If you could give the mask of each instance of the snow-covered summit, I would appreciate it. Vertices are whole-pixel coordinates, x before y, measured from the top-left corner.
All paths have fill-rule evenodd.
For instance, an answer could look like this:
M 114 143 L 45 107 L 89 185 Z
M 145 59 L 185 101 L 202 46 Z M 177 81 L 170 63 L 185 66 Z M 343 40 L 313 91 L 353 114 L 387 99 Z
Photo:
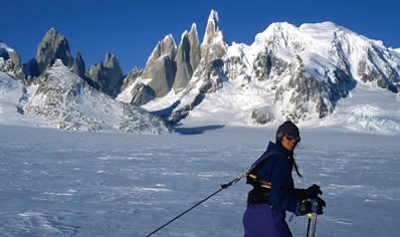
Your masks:
M 252 126 L 290 119 L 307 124 L 317 124 L 329 120 L 331 115 L 341 111 L 339 107 L 342 101 L 348 101 L 364 86 L 372 90 L 360 90 L 369 93 L 385 93 L 391 105 L 390 110 L 398 110 L 397 93 L 400 89 L 400 58 L 397 51 L 386 47 L 378 40 L 371 40 L 348 29 L 331 22 L 325 22 L 313 24 L 303 24 L 298 27 L 286 22 L 272 23 L 265 31 L 256 35 L 254 42 L 249 45 L 241 43 L 233 43 L 229 46 L 220 42 L 208 40 L 209 44 L 202 43 L 201 62 L 191 77 L 185 90 L 178 92 L 171 91 L 165 96 L 153 99 L 142 105 L 145 109 L 158 110 L 169 107 L 173 110 L 170 119 L 174 121 L 207 118 L 225 124 Z M 223 39 L 222 29 L 208 26 L 218 25 L 218 19 L 216 12 L 212 11 L 207 24 L 206 36 L 213 29 L 219 29 L 214 32 L 217 39 Z M 392 129 L 398 132 L 398 118 L 394 122 L 382 129 L 388 131 Z M 361 104 L 376 104 L 369 95 L 362 95 L 366 100 Z M 377 127 L 381 125 L 365 125 L 364 128 L 371 131 L 371 127 Z M 374 114 L 371 123 L 378 122 Z M 366 117 L 372 114 L 361 114 Z M 350 120 L 360 122 L 360 119 Z

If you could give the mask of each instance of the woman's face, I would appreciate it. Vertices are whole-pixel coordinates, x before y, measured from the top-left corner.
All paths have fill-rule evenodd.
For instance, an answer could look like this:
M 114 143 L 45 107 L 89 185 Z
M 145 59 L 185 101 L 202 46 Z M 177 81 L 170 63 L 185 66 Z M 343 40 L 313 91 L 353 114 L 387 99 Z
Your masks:
M 289 139 L 286 135 L 284 136 L 283 137 L 281 141 L 282 147 L 291 152 L 291 151 L 295 150 L 294 149 L 297 144 L 297 140 L 295 138 Z

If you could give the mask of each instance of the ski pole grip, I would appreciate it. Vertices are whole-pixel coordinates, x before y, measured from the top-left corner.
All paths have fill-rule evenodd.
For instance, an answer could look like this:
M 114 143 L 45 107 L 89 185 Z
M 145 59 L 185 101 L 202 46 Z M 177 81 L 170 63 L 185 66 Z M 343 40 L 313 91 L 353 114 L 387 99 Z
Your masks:
M 319 205 L 317 199 L 312 199 L 310 200 L 311 204 L 311 210 L 313 213 L 317 213 L 318 211 Z

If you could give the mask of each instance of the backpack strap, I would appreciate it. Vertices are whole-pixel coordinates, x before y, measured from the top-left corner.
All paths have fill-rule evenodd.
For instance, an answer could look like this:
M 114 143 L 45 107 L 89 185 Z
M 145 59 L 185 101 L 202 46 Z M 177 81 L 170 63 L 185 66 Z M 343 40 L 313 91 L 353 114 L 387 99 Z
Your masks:
M 272 189 L 271 188 L 271 182 L 258 178 L 256 174 L 259 168 L 264 166 L 270 159 L 273 156 L 266 151 L 252 166 L 246 173 L 246 184 L 250 184 L 255 188 L 264 188 L 268 190 Z

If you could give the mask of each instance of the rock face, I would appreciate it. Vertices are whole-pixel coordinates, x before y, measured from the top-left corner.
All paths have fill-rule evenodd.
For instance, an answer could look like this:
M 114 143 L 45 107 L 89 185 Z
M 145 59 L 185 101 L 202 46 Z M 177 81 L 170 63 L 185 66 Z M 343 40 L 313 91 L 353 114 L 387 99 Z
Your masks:
M 196 26 L 194 23 L 191 28 L 190 32 L 185 31 L 182 36 L 178 48 L 171 34 L 167 36 L 157 44 L 147 62 L 142 74 L 139 79 L 135 81 L 135 85 L 131 88 L 129 93 L 133 96 L 130 102 L 140 105 L 142 105 L 156 98 L 162 98 L 172 91 L 177 93 L 185 89 L 193 75 L 194 71 L 200 63 L 200 48 Z
M 110 53 L 106 53 L 104 61 L 90 67 L 88 71 L 84 73 L 86 74 L 84 78 L 87 78 L 88 82 L 97 89 L 104 93 L 113 97 L 115 97 L 117 93 L 115 92 L 119 90 L 118 86 L 121 86 L 122 82 L 124 78 L 120 65 L 116 57 Z
M 19 54 L 13 49 L 7 46 L 4 42 L 0 41 L 0 71 L 5 72 L 14 77 L 20 80 L 25 80 L 26 76 L 23 70 L 21 63 Z
M 45 117 L 51 124 L 59 129 L 65 130 L 88 131 L 111 130 L 143 134 L 160 134 L 169 132 L 169 128 L 162 119 L 149 113 L 137 106 L 116 101 L 110 97 L 96 90 L 80 77 L 70 71 L 68 67 L 64 66 L 61 60 L 57 60 L 54 65 L 50 68 L 41 76 L 39 86 L 33 96 L 25 106 L 24 109 L 25 114 Z
M 55 59 L 60 59 L 65 66 L 70 67 L 72 66 L 74 61 L 72 57 L 70 52 L 70 48 L 68 42 L 64 36 L 56 31 L 54 28 L 51 28 L 45 35 L 39 45 L 35 58 L 37 65 L 39 73 L 41 74 L 48 68 L 55 63 Z
M 189 33 L 186 30 L 182 36 L 181 41 L 177 50 L 175 59 L 177 71 L 176 72 L 173 88 L 175 93 L 179 92 L 185 88 L 189 82 L 192 76 L 194 71 L 200 63 L 200 49 L 197 32 L 196 26 L 194 23 Z
M 77 52 L 73 62 L 72 69 L 71 67 L 72 72 L 79 76 L 79 77 L 84 78 L 85 78 L 85 64 L 81 54 L 79 53 L 81 52 Z
M 176 45 L 173 36 L 169 35 L 160 42 L 156 46 L 147 62 L 147 63 L 141 78 L 150 80 L 147 85 L 154 93 L 155 97 L 162 97 L 166 95 L 171 89 L 173 85 L 176 72 L 176 64 L 174 60 L 176 53 Z

